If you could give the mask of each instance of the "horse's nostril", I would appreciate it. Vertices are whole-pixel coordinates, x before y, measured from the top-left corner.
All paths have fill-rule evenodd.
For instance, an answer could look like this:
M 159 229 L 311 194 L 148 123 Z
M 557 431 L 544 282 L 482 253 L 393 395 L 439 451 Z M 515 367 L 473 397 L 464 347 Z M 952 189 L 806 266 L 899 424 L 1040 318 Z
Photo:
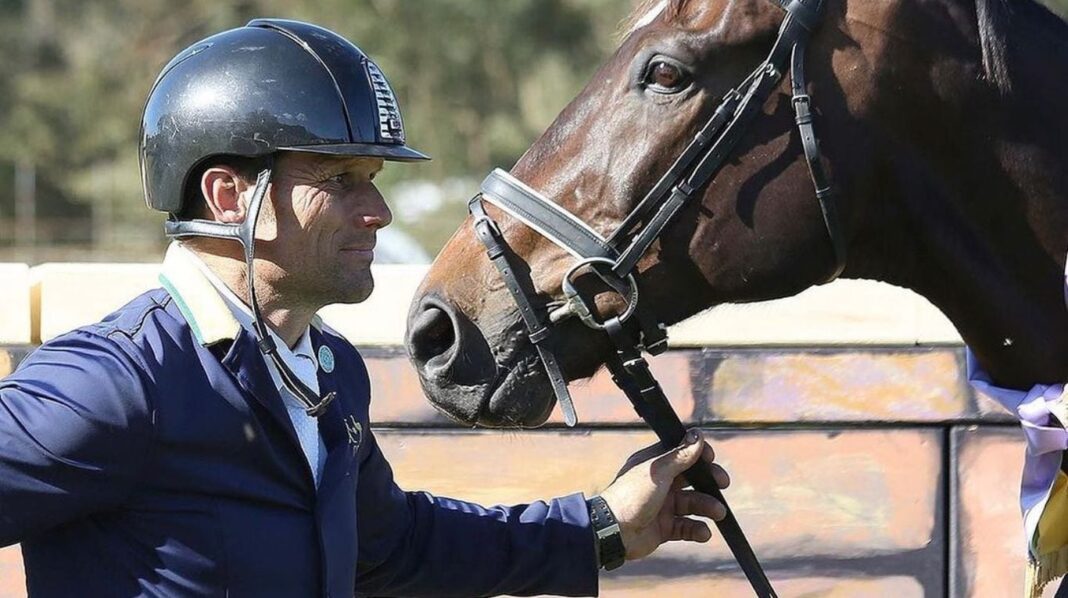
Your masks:
M 447 355 L 456 343 L 456 334 L 452 318 L 441 308 L 434 306 L 428 307 L 414 319 L 411 326 L 410 343 L 413 358 L 420 364 L 426 364 L 432 360 Z

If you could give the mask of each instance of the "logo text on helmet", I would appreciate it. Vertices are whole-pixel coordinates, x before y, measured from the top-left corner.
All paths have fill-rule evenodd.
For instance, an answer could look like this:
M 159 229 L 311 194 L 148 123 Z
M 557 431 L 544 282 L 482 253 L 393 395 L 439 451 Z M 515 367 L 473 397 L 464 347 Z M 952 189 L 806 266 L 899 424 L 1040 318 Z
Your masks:
M 367 60 L 367 69 L 374 91 L 378 110 L 380 135 L 382 140 L 401 144 L 405 143 L 403 126 L 396 98 L 387 80 L 379 68 L 372 61 Z

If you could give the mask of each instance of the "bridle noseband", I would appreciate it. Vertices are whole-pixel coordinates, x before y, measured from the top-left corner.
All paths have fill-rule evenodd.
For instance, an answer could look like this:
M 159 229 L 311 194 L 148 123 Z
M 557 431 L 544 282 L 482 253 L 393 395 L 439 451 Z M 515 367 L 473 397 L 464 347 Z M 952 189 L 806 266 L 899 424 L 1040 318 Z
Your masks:
M 590 327 L 606 332 L 616 351 L 606 362 L 616 384 L 624 391 L 641 417 L 655 430 L 665 449 L 678 445 L 686 431 L 640 353 L 658 354 L 666 349 L 666 334 L 653 315 L 637 308 L 638 286 L 634 273 L 639 260 L 682 210 L 711 182 L 779 83 L 787 66 L 791 71 L 793 107 L 811 180 L 836 259 L 828 281 L 835 279 L 845 267 L 846 245 L 830 184 L 822 165 L 804 75 L 804 58 L 808 40 L 823 16 L 824 0 L 771 0 L 787 13 L 768 57 L 741 84 L 724 95 L 719 105 L 668 170 L 609 237 L 603 237 L 581 219 L 499 168 L 489 175 L 469 205 L 475 231 L 518 306 L 529 338 L 541 358 L 568 426 L 578 423 L 567 383 L 553 351 L 552 325 L 574 316 Z M 487 213 L 482 201 L 488 201 L 573 255 L 577 260 L 563 278 L 564 302 L 549 313 L 534 308 L 528 293 L 509 263 L 509 249 L 495 221 Z M 717 525 L 759 597 L 776 595 L 729 508 L 727 517 Z M 623 314 L 600 322 L 571 280 L 586 267 L 626 300 Z M 693 487 L 725 502 L 707 468 L 695 467 L 686 473 Z

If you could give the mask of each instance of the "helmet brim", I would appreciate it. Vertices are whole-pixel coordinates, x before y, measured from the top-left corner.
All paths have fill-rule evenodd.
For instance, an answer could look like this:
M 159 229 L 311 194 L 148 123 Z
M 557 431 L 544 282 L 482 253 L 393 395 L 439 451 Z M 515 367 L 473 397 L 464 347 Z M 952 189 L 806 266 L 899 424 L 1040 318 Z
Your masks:
M 344 143 L 340 144 L 322 144 L 282 147 L 277 149 L 284 151 L 330 155 L 364 157 L 379 157 L 388 161 L 407 162 L 423 161 L 430 160 L 430 157 L 405 145 L 397 145 L 358 143 Z

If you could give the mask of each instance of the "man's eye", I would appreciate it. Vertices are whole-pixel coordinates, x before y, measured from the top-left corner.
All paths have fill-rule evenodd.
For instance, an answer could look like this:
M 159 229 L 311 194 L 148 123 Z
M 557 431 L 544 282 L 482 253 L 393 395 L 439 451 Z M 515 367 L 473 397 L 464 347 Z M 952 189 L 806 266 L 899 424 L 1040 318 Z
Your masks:
M 329 183 L 341 186 L 345 185 L 347 181 L 347 174 L 340 174 L 331 177 L 327 180 Z

